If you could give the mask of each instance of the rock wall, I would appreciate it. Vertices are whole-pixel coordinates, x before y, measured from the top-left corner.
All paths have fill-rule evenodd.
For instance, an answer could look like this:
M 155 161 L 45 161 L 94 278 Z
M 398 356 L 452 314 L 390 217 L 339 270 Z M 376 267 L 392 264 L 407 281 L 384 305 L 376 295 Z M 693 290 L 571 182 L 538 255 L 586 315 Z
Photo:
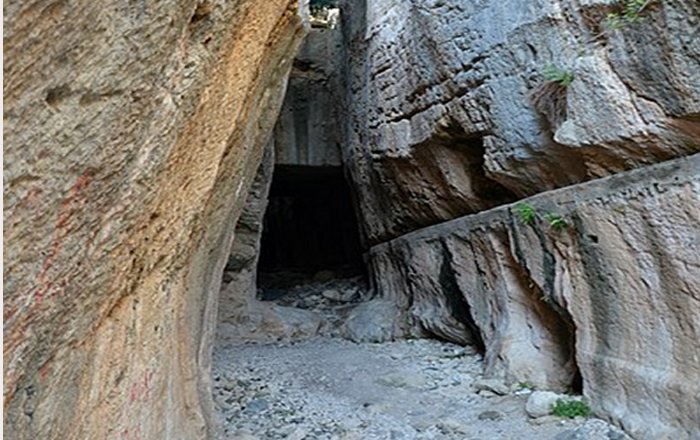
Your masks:
M 305 30 L 297 1 L 233 2 L 203 0 L 184 2 L 16 2 L 5 5 L 4 54 L 4 239 L 4 433 L 16 439 L 82 439 L 211 438 L 209 364 L 219 285 L 237 217 L 284 96 L 285 80 Z
M 274 136 L 267 145 L 239 219 L 235 226 L 234 240 L 223 276 L 216 327 L 216 346 L 221 347 L 230 342 L 269 342 L 305 338 L 315 334 L 321 323 L 319 317 L 308 311 L 275 305 L 257 300 L 257 273 L 260 256 L 263 220 L 269 202 L 268 197 L 271 185 L 275 158 Z
M 698 180 L 700 141 L 700 77 L 688 73 L 700 70 L 700 42 L 687 32 L 700 24 L 700 3 L 677 0 L 647 1 L 637 20 L 615 28 L 606 22 L 606 15 L 620 10 L 621 4 L 607 0 L 511 1 L 386 1 L 382 2 L 346 1 L 342 10 L 341 76 L 345 81 L 339 107 L 343 124 L 342 154 L 353 180 L 378 303 L 402 313 L 381 315 L 382 337 L 431 336 L 484 346 L 488 374 L 513 382 L 527 380 L 543 387 L 564 388 L 583 378 L 583 388 L 598 415 L 611 418 L 639 438 L 695 438 L 699 426 L 697 348 L 699 324 L 697 257 L 690 251 L 699 239 Z M 536 223 L 523 226 L 513 202 L 542 193 L 528 200 L 538 211 Z
M 344 121 L 344 156 L 357 184 L 359 205 L 370 245 L 425 226 L 502 204 L 525 196 L 700 151 L 700 78 L 690 73 L 700 71 L 700 42 L 689 29 L 696 29 L 700 20 L 700 4 L 681 0 L 652 1 L 642 12 L 640 21 L 606 31 L 605 16 L 615 10 L 615 3 L 607 0 L 510 1 L 478 1 L 442 0 L 420 1 L 390 0 L 381 2 L 347 1 L 343 8 L 345 98 L 341 105 Z M 546 79 L 543 73 L 550 64 L 574 76 L 568 88 Z
M 697 361 L 700 332 L 700 262 L 696 250 L 700 242 L 700 155 L 693 156 L 538 195 L 524 201 L 536 210 L 535 220 L 525 225 L 518 205 L 508 205 L 420 230 L 372 248 L 370 254 L 375 287 L 382 297 L 398 304 L 404 313 L 394 321 L 394 336 L 432 335 L 458 342 L 481 340 L 485 349 L 486 374 L 503 377 L 510 382 L 528 381 L 541 387 L 562 387 L 572 383 L 577 365 L 583 380 L 583 390 L 598 415 L 612 419 L 638 439 L 678 438 L 694 439 L 700 431 L 700 365 Z M 566 223 L 557 228 L 548 214 L 556 214 Z
M 340 79 L 337 72 L 339 64 L 337 56 L 342 39 L 338 29 L 324 28 L 313 28 L 307 36 L 295 60 L 290 76 L 288 89 L 280 115 L 274 130 L 275 142 L 275 163 L 281 165 L 322 166 L 341 166 L 340 135 L 336 104 L 339 93 L 337 89 Z

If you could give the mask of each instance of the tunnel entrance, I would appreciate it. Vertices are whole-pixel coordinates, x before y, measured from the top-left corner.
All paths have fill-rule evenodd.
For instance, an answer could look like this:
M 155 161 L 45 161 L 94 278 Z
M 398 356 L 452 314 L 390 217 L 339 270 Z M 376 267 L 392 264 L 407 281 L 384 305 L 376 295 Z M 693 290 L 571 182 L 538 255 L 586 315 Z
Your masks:
M 258 280 L 261 287 L 285 287 L 299 282 L 299 278 L 313 277 L 340 278 L 362 276 L 364 271 L 357 222 L 353 207 L 350 190 L 344 178 L 341 167 L 330 166 L 324 167 L 313 166 L 275 165 L 267 209 L 264 217 L 260 256 L 258 267 Z

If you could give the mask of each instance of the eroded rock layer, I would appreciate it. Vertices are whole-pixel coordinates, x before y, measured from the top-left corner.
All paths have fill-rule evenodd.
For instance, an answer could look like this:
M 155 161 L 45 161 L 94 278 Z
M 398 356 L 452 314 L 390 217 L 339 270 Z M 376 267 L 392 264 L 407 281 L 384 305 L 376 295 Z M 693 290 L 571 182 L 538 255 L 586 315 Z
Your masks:
M 683 0 L 648 1 L 635 22 L 615 27 L 606 22 L 606 14 L 620 10 L 620 4 L 606 0 L 511 1 L 393 0 L 379 2 L 347 1 L 343 10 L 346 93 L 342 108 L 347 122 L 345 127 L 344 156 L 359 190 L 359 205 L 369 243 L 374 244 L 424 226 L 482 210 L 532 194 L 700 151 L 700 77 L 693 72 L 700 71 L 700 42 L 689 29 L 697 29 L 700 22 L 700 4 Z
M 11 2 L 5 5 L 4 52 L 4 240 L 4 387 L 5 433 L 16 439 L 108 439 L 203 438 L 212 436 L 206 418 L 211 413 L 210 356 L 221 273 L 228 256 L 233 229 L 284 95 L 285 81 L 305 29 L 296 0 L 226 2 L 203 0 L 182 2 Z
M 370 249 L 375 288 L 383 299 L 393 301 L 403 313 L 394 320 L 394 336 L 429 334 L 461 343 L 476 339 L 484 343 L 486 374 L 504 377 L 511 382 L 527 381 L 542 387 L 560 387 L 571 384 L 578 368 L 583 380 L 583 390 L 597 414 L 614 420 L 638 439 L 697 438 L 700 421 L 700 365 L 697 361 L 700 336 L 700 274 L 697 250 L 700 240 L 700 155 L 693 156 L 538 195 L 517 205 L 509 205 L 420 230 Z M 532 208 L 535 216 L 529 221 L 522 208 Z

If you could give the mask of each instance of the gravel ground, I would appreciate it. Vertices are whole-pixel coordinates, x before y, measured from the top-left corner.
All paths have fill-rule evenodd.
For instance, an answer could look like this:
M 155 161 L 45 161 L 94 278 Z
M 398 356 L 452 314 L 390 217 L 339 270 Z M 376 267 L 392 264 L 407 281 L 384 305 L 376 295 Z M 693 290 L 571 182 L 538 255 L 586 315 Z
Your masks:
M 400 439 L 479 439 L 623 440 L 628 438 L 618 430 L 597 419 L 560 419 L 550 416 L 531 420 L 524 410 L 529 390 L 517 390 L 501 396 L 484 389 L 478 392 L 482 360 L 480 356 L 467 348 L 432 340 L 411 340 L 379 344 L 358 344 L 335 338 L 320 338 L 293 344 L 257 344 L 219 346 L 214 355 L 214 396 L 222 429 L 221 439 L 336 439 L 341 440 Z

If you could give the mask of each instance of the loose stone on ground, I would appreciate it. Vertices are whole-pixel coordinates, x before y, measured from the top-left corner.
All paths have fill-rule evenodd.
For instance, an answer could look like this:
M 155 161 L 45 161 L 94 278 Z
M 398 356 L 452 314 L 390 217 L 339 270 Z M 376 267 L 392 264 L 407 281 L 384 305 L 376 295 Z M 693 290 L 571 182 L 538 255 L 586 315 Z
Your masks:
M 525 410 L 529 395 L 508 392 L 481 375 L 482 358 L 467 348 L 432 340 L 410 340 L 382 343 L 355 343 L 341 339 L 320 338 L 298 343 L 228 345 L 220 347 L 214 354 L 214 393 L 218 416 L 223 428 L 223 439 L 316 439 L 361 440 L 408 439 L 551 439 L 620 440 L 629 438 L 604 422 L 593 419 L 559 419 L 550 416 L 532 419 Z M 505 394 L 488 396 L 481 395 L 486 384 Z

